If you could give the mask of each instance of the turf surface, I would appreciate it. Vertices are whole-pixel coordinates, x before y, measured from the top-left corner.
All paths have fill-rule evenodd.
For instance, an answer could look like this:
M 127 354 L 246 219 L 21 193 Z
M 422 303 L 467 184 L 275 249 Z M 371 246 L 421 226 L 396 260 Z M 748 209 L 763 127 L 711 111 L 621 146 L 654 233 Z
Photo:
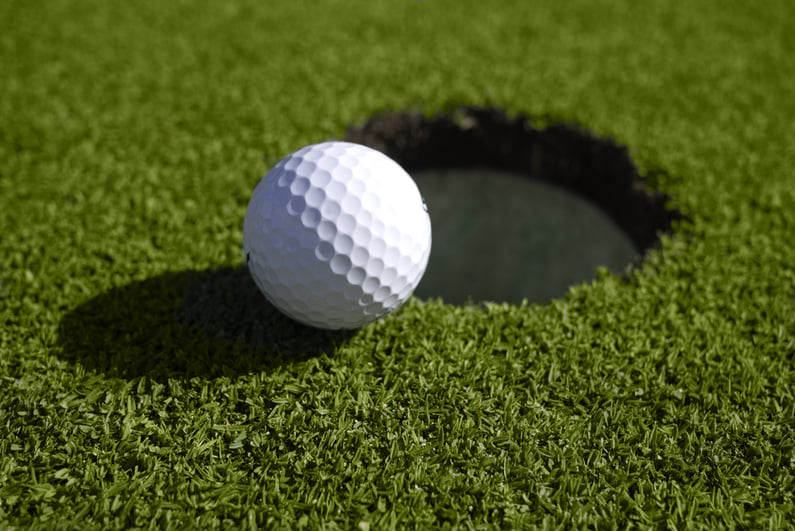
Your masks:
M 756 5 L 702 0 L 680 5 L 665 1 L 479 2 L 205 2 L 8 1 L 0 9 L 0 527 L 81 529 L 221 527 L 384 529 L 395 527 L 787 528 L 795 522 L 795 179 L 792 3 L 782 0 Z M 412 299 L 404 310 L 351 334 L 315 332 L 289 322 L 256 297 L 241 265 L 241 223 L 252 187 L 272 163 L 303 144 L 344 136 L 347 127 L 385 109 L 451 110 L 461 104 L 494 105 L 538 119 L 577 124 L 628 146 L 635 162 L 688 218 L 626 278 L 605 273 L 547 305 L 456 306 Z

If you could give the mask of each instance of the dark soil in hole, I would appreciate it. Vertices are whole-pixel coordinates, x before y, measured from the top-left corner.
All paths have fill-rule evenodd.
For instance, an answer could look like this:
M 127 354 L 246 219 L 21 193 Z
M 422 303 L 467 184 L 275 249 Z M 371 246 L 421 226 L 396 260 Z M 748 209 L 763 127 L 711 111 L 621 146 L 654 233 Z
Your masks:
M 370 146 L 388 155 L 410 172 L 429 168 L 492 168 L 517 173 L 564 187 L 594 202 L 618 224 L 642 253 L 659 242 L 659 233 L 669 232 L 673 221 L 683 217 L 678 210 L 667 208 L 670 197 L 660 192 L 649 192 L 626 148 L 610 139 L 600 138 L 581 128 L 565 124 L 555 124 L 543 129 L 533 127 L 529 118 L 522 115 L 510 116 L 498 108 L 462 107 L 454 113 L 427 117 L 418 112 L 384 113 L 348 129 L 345 140 Z

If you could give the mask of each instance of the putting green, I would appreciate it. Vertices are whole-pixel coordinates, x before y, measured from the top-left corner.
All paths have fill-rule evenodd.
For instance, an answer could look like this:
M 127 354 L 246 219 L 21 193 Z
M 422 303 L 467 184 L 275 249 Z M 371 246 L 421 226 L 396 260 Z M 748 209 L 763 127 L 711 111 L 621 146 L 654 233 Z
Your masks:
M 795 521 L 795 110 L 795 3 L 645 0 L 427 1 L 1 0 L 0 5 L 0 529 L 478 529 L 789 529 Z M 488 152 L 492 161 L 527 162 L 566 187 L 569 176 L 600 202 L 645 257 L 625 273 L 590 269 L 607 258 L 574 256 L 585 281 L 544 302 L 461 305 L 412 296 L 401 310 L 351 333 L 327 333 L 297 325 L 266 304 L 241 264 L 242 223 L 252 188 L 276 161 L 305 144 L 345 138 L 361 124 L 388 128 L 397 122 L 370 119 L 395 112 L 402 127 L 369 136 L 408 156 L 405 168 L 454 167 Z M 429 191 L 437 247 L 464 245 L 465 219 L 494 223 L 516 211 L 482 198 L 491 215 L 456 219 Z M 507 246 L 490 241 L 487 259 L 501 262 L 490 283 L 515 286 L 513 267 L 540 255 L 517 243 Z M 561 235 L 553 198 L 524 213 L 542 213 L 545 230 L 512 234 L 524 243 Z M 543 244 L 575 255 L 585 247 L 554 240 Z M 487 256 L 486 251 L 447 262 L 464 268 Z M 434 143 L 424 141 L 437 132 L 466 142 Z M 528 278 L 554 283 L 538 264 Z M 454 280 L 432 263 L 429 279 Z M 659 210 L 667 195 L 682 217 Z

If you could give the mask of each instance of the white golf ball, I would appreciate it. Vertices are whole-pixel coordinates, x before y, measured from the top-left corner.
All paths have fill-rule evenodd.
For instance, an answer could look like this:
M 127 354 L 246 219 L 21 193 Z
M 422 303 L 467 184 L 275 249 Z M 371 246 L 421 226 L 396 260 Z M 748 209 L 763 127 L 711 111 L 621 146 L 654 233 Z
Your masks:
M 427 265 L 431 247 L 431 228 L 429 215 L 415 182 L 397 163 L 382 153 L 361 145 L 345 142 L 326 142 L 304 147 L 284 158 L 265 175 L 255 188 L 247 208 L 243 229 L 243 246 L 250 273 L 265 297 L 284 314 L 307 325 L 328 329 L 355 328 L 395 310 L 405 302 L 419 283 Z

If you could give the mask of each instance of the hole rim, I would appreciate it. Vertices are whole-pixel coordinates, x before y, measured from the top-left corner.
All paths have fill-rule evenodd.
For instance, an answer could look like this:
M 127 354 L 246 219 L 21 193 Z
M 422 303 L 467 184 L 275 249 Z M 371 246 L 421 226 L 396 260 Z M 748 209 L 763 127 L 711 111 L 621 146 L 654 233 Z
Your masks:
M 584 127 L 560 121 L 551 121 L 546 127 L 536 127 L 529 115 L 518 113 L 512 116 L 498 106 L 461 105 L 451 113 L 438 112 L 430 117 L 418 110 L 379 112 L 363 122 L 348 127 L 343 140 L 362 144 L 378 150 L 395 160 L 408 172 L 429 169 L 486 168 L 505 171 L 561 187 L 590 201 L 607 214 L 631 240 L 639 252 L 639 262 L 645 261 L 650 250 L 659 248 L 662 235 L 672 235 L 674 223 L 687 219 L 676 206 L 673 195 L 652 188 L 649 177 L 643 176 L 631 158 L 627 147 L 610 137 L 600 137 Z

